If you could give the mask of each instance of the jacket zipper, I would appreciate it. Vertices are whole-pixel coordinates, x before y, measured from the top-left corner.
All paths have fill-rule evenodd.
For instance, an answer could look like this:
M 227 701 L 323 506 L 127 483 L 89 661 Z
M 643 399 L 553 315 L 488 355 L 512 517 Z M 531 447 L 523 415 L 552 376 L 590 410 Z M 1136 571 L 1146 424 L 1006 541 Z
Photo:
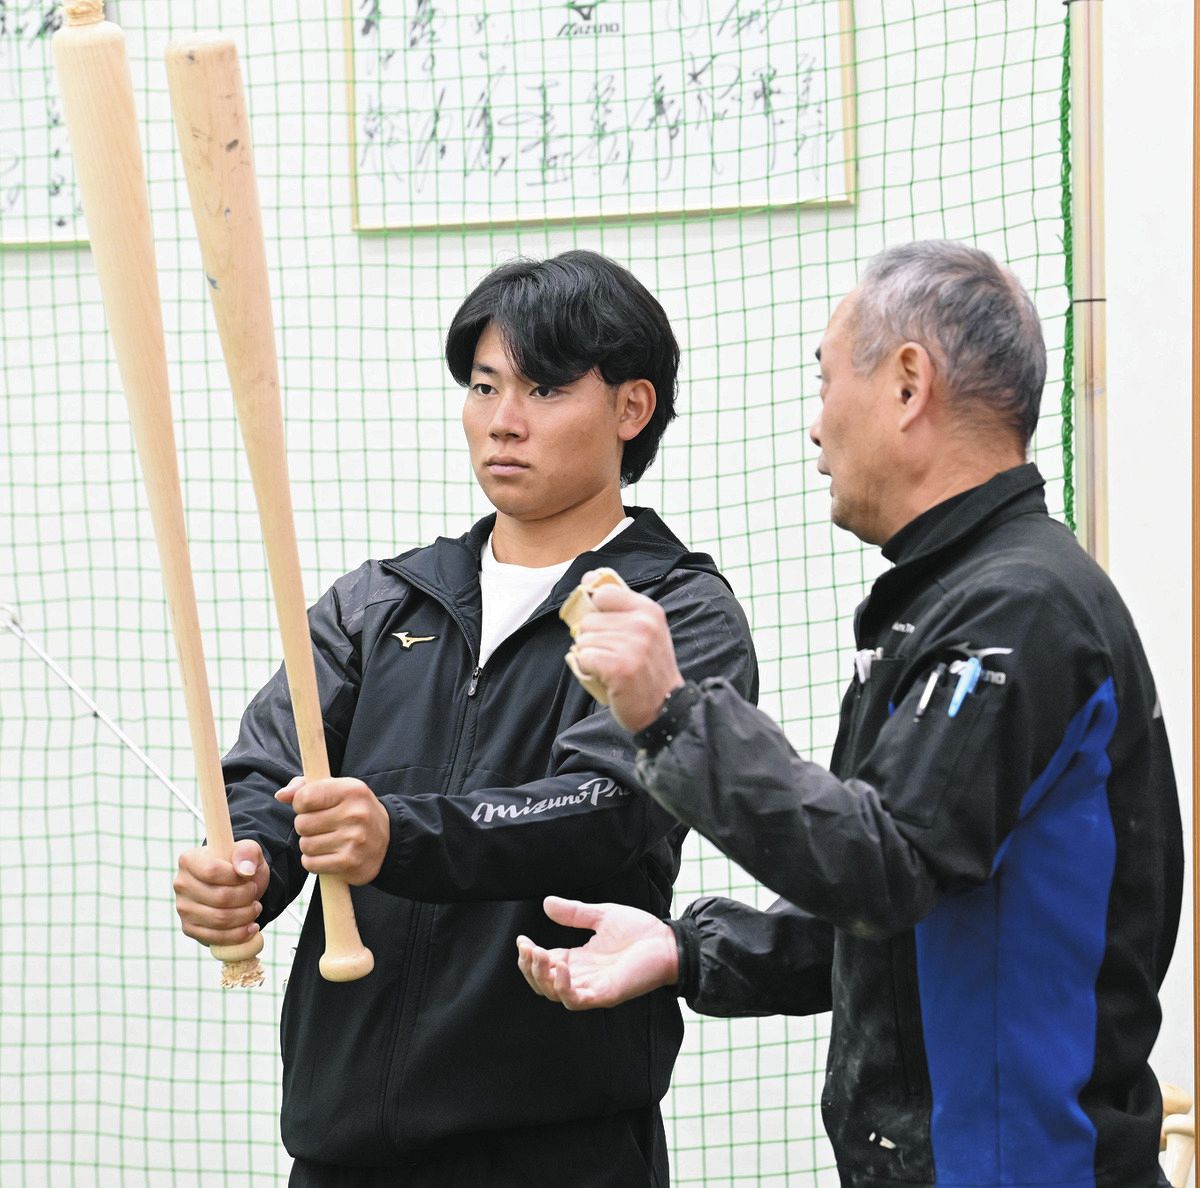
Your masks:
M 466 690 L 467 703 L 464 707 L 454 745 L 451 771 L 447 786 L 447 793 L 452 794 L 460 792 L 465 781 L 469 754 L 462 746 L 469 718 L 472 713 L 471 703 L 478 691 L 487 667 L 476 662 Z M 499 644 L 487 661 L 490 665 L 496 653 L 517 636 L 525 632 L 531 627 L 556 612 L 557 607 L 550 607 L 524 622 Z
M 405 571 L 384 563 L 385 567 L 428 596 L 444 609 L 459 629 L 470 648 L 472 640 L 465 623 L 455 609 L 439 592 L 413 577 Z M 451 773 L 450 786 L 454 784 L 454 774 L 458 766 L 459 752 L 466 722 L 468 705 L 464 703 L 456 725 L 453 745 L 451 749 Z M 471 676 L 467 691 L 467 698 L 473 698 L 478 689 L 479 679 L 482 674 L 482 667 L 476 663 Z
M 410 929 L 404 945 L 402 981 L 396 996 L 396 1004 L 392 1022 L 393 1032 L 390 1054 L 380 1097 L 379 1118 L 383 1132 L 394 1140 L 394 1128 L 391 1124 L 392 1111 L 392 1099 L 395 1089 L 393 1082 L 402 1041 L 405 1006 L 411 993 L 421 994 L 423 986 L 413 987 L 412 968 L 418 930 L 425 931 L 426 918 L 433 910 L 432 904 L 414 903 L 410 918 Z M 401 571 L 393 570 L 413 587 L 420 590 L 442 607 L 459 629 L 470 648 L 471 637 L 464 622 L 454 609 L 434 590 Z M 452 748 L 451 787 L 459 761 L 459 753 L 466 723 L 469 702 L 465 701 L 458 716 Z M 483 668 L 476 664 L 468 686 L 467 697 L 474 698 Z M 406 1064 L 408 1053 L 406 1049 L 403 1056 Z
M 448 795 L 460 791 L 465 778 L 465 758 L 462 752 L 462 741 L 465 733 L 471 702 L 477 694 L 487 667 L 476 662 L 467 686 L 465 702 L 457 724 L 454 741 L 451 751 L 451 770 L 446 789 Z M 388 566 L 392 571 L 434 600 L 447 612 L 459 628 L 469 646 L 471 638 L 464 623 L 453 607 L 435 590 L 410 576 L 408 572 Z M 501 647 L 545 618 L 557 612 L 559 606 L 550 606 L 528 620 L 502 642 Z M 630 588 L 636 590 L 652 585 L 664 578 L 666 573 L 657 573 L 630 583 Z
M 447 783 L 447 794 L 458 793 L 466 779 L 467 753 L 463 746 L 463 740 L 467 730 L 468 720 L 472 712 L 472 701 L 477 693 L 484 669 L 476 662 L 466 692 L 466 699 L 461 716 L 452 754 L 452 761 L 450 773 Z

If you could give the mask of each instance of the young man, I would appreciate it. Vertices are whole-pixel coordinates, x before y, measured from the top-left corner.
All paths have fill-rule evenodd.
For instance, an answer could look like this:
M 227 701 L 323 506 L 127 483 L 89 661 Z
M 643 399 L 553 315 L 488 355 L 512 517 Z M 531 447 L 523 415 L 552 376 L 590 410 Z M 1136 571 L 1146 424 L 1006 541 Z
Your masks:
M 360 982 L 329 984 L 317 974 L 324 934 L 318 905 L 308 912 L 282 1008 L 283 1133 L 296 1185 L 609 1186 L 666 1185 L 666 1155 L 660 1109 L 683 1027 L 669 990 L 602 1016 L 568 1015 L 529 994 L 509 955 L 514 937 L 539 923 L 541 896 L 563 885 L 666 915 L 685 829 L 633 789 L 634 749 L 627 735 L 582 689 L 562 664 L 571 639 L 556 612 L 586 570 L 606 564 L 661 606 L 681 642 L 680 664 L 693 679 L 721 676 L 748 698 L 756 697 L 756 664 L 744 616 L 709 557 L 688 552 L 651 510 L 621 507 L 620 487 L 644 473 L 673 414 L 678 348 L 662 308 L 630 273 L 595 253 L 574 251 L 541 263 L 518 261 L 496 270 L 469 296 L 450 326 L 445 352 L 452 376 L 467 389 L 462 417 L 475 476 L 497 511 L 462 536 L 359 567 L 322 597 L 310 614 L 333 779 L 304 785 L 282 671 L 252 701 L 225 767 L 236 844 L 231 864 L 196 849 L 182 855 L 175 889 L 184 932 L 207 944 L 239 942 L 279 914 L 312 872 L 339 874 L 351 882 L 359 931 L 375 957 L 375 971 Z
M 932 1184 L 1147 1188 L 1164 1182 L 1157 1162 L 1162 1100 L 1147 1060 L 1161 1021 L 1157 996 L 1175 941 L 1184 872 L 1179 807 L 1161 708 L 1135 628 L 1111 581 L 1046 510 L 1039 471 L 1024 459 L 1037 419 L 1047 363 L 1038 315 L 1016 278 L 980 250 L 939 240 L 893 248 L 879 256 L 831 319 L 819 352 L 822 408 L 810 433 L 831 483 L 832 519 L 893 561 L 854 616 L 858 653 L 829 770 L 795 755 L 782 731 L 720 679 L 696 685 L 674 666 L 670 626 L 652 604 L 624 590 L 601 589 L 577 636 L 578 663 L 608 686 L 613 711 L 643 746 L 637 778 L 649 795 L 785 898 L 764 913 L 723 898 L 698 900 L 672 926 L 627 906 L 548 902 L 557 923 L 598 930 L 584 949 L 549 951 L 521 938 L 519 962 L 535 990 L 572 1007 L 607 1006 L 672 983 L 696 1010 L 715 1015 L 834 1012 L 822 1109 L 844 1186 L 866 1188 Z

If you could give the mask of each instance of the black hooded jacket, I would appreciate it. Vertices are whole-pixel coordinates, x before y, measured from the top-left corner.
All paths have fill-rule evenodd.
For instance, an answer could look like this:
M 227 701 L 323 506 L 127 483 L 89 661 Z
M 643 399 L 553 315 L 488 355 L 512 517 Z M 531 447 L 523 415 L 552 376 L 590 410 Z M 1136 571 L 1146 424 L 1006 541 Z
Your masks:
M 549 923 L 540 902 L 549 893 L 628 903 L 666 916 L 685 828 L 635 789 L 631 737 L 587 695 L 562 662 L 571 640 L 556 611 L 587 569 L 606 564 L 664 607 L 676 640 L 682 672 L 694 679 L 720 676 L 750 700 L 757 696 L 757 667 L 744 614 L 709 557 L 688 552 L 651 510 L 630 509 L 635 521 L 605 546 L 577 558 L 544 602 L 480 669 L 480 553 L 495 520 L 488 516 L 464 536 L 362 566 L 337 582 L 309 612 L 331 771 L 362 779 L 384 803 L 392 822 L 389 849 L 376 880 L 352 891 L 359 932 L 375 957 L 375 971 L 361 981 L 336 984 L 322 980 L 316 967 L 325 943 L 318 902 L 309 909 L 289 980 L 282 1018 L 284 1144 L 294 1156 L 344 1166 L 386 1166 L 400 1154 L 466 1133 L 564 1122 L 655 1105 L 665 1093 L 683 1030 L 674 995 L 664 992 L 609 1011 L 570 1013 L 531 992 L 517 969 L 515 939 L 522 932 L 549 946 L 577 944 L 587 935 Z M 272 870 L 260 922 L 276 917 L 305 883 L 290 810 L 272 794 L 301 770 L 294 726 L 282 670 L 251 702 L 225 767 L 234 836 L 260 841 Z

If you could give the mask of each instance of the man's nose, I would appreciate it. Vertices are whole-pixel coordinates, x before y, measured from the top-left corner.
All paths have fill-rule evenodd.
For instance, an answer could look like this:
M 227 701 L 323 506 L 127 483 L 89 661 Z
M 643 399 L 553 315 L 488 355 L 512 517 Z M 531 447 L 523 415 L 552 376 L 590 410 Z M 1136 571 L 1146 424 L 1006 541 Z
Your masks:
M 523 437 L 525 433 L 524 417 L 519 394 L 512 392 L 499 394 L 494 405 L 492 418 L 489 427 L 489 434 L 493 439 Z
M 821 444 L 821 434 L 820 430 L 821 424 L 821 419 L 820 415 L 811 423 L 808 433 L 809 437 L 813 444 L 820 448 Z

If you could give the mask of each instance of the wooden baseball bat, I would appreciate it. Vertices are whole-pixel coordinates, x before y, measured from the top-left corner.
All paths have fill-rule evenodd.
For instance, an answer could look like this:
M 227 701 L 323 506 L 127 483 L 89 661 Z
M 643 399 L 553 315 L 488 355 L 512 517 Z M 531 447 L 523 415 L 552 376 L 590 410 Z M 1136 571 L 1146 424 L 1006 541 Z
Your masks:
M 167 375 L 166 355 L 144 167 L 123 33 L 104 18 L 102 0 L 72 0 L 66 4 L 66 22 L 52 38 L 54 57 L 91 246 L 146 488 L 179 661 L 209 849 L 222 858 L 230 859 L 233 841 L 208 684 L 185 527 Z M 263 945 L 261 933 L 236 946 L 212 947 L 212 953 L 225 963 L 222 980 L 226 986 L 258 985 L 264 978 L 257 956 Z
M 1171 1188 L 1187 1188 L 1195 1155 L 1195 1119 L 1189 1114 L 1171 1114 L 1164 1122 L 1162 1136 L 1162 1149 L 1166 1152 L 1165 1169 Z
M 209 294 L 212 301 L 257 500 L 273 590 L 304 774 L 309 781 L 330 775 L 291 502 L 265 248 L 247 112 L 236 48 L 230 39 L 192 38 L 170 43 L 165 51 L 168 83 Z M 320 881 L 326 944 L 319 970 L 328 981 L 349 981 L 367 975 L 373 967 L 373 957 L 358 935 L 349 888 L 343 879 L 322 874 Z

